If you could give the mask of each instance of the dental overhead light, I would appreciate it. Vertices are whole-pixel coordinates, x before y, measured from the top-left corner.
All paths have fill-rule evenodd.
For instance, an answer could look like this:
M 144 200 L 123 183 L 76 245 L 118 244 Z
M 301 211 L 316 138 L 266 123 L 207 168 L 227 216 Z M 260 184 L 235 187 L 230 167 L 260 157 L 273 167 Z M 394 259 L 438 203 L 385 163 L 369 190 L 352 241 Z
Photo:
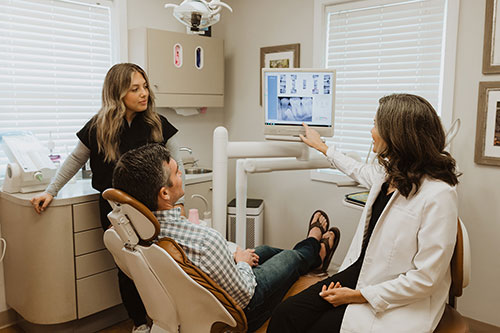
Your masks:
M 180 22 L 189 27 L 192 32 L 197 33 L 201 33 L 203 29 L 211 26 L 220 21 L 220 15 L 219 13 L 224 6 L 232 12 L 232 8 L 219 0 L 213 0 L 209 1 L 203 0 L 184 0 L 180 5 L 170 4 L 165 4 L 165 8 L 173 7 L 173 16 Z

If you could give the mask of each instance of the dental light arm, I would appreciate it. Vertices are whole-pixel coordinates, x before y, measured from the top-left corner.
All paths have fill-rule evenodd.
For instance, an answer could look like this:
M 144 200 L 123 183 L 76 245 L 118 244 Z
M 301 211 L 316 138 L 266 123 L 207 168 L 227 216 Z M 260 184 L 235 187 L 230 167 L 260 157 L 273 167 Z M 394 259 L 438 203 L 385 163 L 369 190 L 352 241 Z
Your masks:
M 445 147 L 448 147 L 459 131 L 461 125 L 461 121 L 460 118 L 457 118 L 452 124 L 450 128 L 446 133 L 446 134 L 445 141 L 446 139 Z
M 208 4 L 211 9 L 214 10 L 214 13 L 219 13 L 222 8 L 220 7 L 224 7 L 227 8 L 231 13 L 232 11 L 232 9 L 228 4 L 224 3 L 219 0 L 213 0 Z

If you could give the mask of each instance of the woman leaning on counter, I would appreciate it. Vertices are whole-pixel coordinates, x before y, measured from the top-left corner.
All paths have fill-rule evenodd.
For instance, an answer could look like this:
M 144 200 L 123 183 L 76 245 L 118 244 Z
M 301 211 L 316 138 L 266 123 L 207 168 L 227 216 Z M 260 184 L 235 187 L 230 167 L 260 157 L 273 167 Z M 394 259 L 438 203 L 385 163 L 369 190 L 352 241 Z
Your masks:
M 166 118 L 156 113 L 154 105 L 154 94 L 149 88 L 149 80 L 144 70 L 137 65 L 130 63 L 123 63 L 112 66 L 105 78 L 102 91 L 102 106 L 99 112 L 76 134 L 79 140 L 76 147 L 63 164 L 54 179 L 43 193 L 34 197 L 31 201 L 37 213 L 42 213 L 49 205 L 58 192 L 78 171 L 89 159 L 92 172 L 92 187 L 101 193 L 108 188 L 112 187 L 112 173 L 116 162 L 122 154 L 132 149 L 151 143 L 162 143 L 169 149 L 174 159 L 178 161 L 182 172 L 183 167 L 178 155 L 179 148 L 174 136 L 178 131 Z M 135 326 L 133 332 L 147 332 L 149 328 L 146 324 L 146 311 L 133 282 L 120 269 L 118 273 L 121 297 L 130 317 L 134 322 Z M 100 196 L 99 201 L 101 226 L 106 230 L 110 224 L 107 215 L 111 210 L 110 204 Z M 183 201 L 178 203 L 183 211 Z

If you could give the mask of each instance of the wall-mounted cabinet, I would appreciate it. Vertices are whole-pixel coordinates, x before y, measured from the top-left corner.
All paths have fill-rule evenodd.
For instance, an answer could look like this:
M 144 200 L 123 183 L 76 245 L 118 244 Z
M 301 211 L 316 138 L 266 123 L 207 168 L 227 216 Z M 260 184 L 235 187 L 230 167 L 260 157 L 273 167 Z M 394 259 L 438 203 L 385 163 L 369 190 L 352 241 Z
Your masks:
M 129 61 L 137 64 L 144 68 L 149 77 L 151 88 L 156 97 L 156 106 L 161 107 L 222 107 L 224 98 L 224 65 L 223 40 L 215 38 L 146 28 L 129 29 Z

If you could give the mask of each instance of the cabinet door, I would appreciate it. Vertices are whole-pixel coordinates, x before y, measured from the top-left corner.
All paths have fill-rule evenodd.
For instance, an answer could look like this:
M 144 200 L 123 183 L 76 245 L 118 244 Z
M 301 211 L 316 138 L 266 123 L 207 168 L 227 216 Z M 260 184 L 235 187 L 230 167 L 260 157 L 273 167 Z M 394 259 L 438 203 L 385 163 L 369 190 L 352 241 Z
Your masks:
M 187 215 L 190 208 L 194 208 L 198 209 L 200 219 L 203 219 L 203 214 L 206 210 L 206 206 L 202 199 L 198 198 L 190 198 L 194 194 L 199 194 L 206 198 L 208 202 L 208 211 L 211 211 L 212 207 L 212 184 L 211 180 L 206 182 L 191 184 L 185 186 L 185 209 Z
M 223 40 L 210 37 L 210 38 L 173 32 L 152 29 L 148 29 L 147 34 L 148 74 L 152 88 L 155 93 L 178 94 L 217 94 L 222 95 L 224 92 L 224 67 Z M 174 48 L 177 43 L 182 46 L 182 66 L 176 67 L 174 63 Z M 197 47 L 203 48 L 203 66 L 200 70 L 195 66 L 196 52 Z
M 114 260 L 112 256 L 107 249 L 104 249 L 99 251 L 79 256 L 75 258 L 76 278 L 79 279 L 95 274 L 108 270 L 112 269 L 116 266 Z
M 98 229 L 94 229 L 82 232 L 76 233 L 74 234 L 74 238 L 75 256 L 77 256 L 85 254 L 104 249 L 105 247 L 103 240 L 103 236 L 104 232 L 101 228 L 96 228 Z
M 77 289 L 78 309 L 78 318 L 82 318 L 117 305 L 121 303 L 121 299 L 118 284 L 117 269 L 113 269 L 108 271 L 77 280 L 76 285 Z
M 37 324 L 55 324 L 76 319 L 76 307 L 72 215 L 71 206 L 51 206 L 41 215 L 36 214 L 31 206 L 23 206 L 5 199 L 0 198 L 0 216 L 2 236 L 8 244 L 3 264 L 5 281 L 6 303 L 28 321 Z

